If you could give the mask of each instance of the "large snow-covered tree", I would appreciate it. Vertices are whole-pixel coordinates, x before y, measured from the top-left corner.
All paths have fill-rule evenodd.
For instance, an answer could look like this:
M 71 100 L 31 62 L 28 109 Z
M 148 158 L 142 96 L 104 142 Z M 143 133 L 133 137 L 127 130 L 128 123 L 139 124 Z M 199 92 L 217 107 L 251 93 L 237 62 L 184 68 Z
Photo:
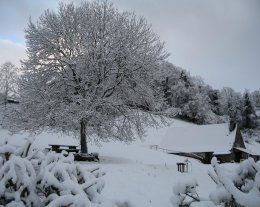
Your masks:
M 72 4 L 60 4 L 56 13 L 48 10 L 41 16 L 35 24 L 30 20 L 26 31 L 27 49 L 28 59 L 22 64 L 23 74 L 20 85 L 21 101 L 21 112 L 27 129 L 35 129 L 46 128 L 67 131 L 80 131 L 81 151 L 87 154 L 87 135 L 91 135 L 94 140 L 106 140 L 113 138 L 125 141 L 131 141 L 136 134 L 141 135 L 145 126 L 156 124 L 151 112 L 158 110 L 161 97 L 154 86 L 154 72 L 158 66 L 168 55 L 163 44 L 147 23 L 145 19 L 136 17 L 134 13 L 120 12 L 109 2 L 100 0 L 89 3 L 82 3 L 79 7 Z
M 0 102 L 4 103 L 6 105 L 8 101 L 8 98 L 13 98 L 14 95 L 15 97 L 17 90 L 17 83 L 18 73 L 18 69 L 15 65 L 10 62 L 6 62 L 0 66 Z

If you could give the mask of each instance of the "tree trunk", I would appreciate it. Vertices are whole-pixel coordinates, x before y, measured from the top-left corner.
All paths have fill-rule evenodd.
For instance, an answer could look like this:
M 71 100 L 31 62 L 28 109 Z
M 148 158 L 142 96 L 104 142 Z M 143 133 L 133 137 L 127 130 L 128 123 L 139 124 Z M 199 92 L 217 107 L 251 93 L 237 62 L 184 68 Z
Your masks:
M 81 149 L 81 153 L 86 153 L 87 155 L 88 151 L 87 144 L 86 129 L 86 126 L 84 121 L 81 121 L 80 124 L 81 124 L 80 133 L 80 139 Z
M 8 86 L 5 87 L 5 92 L 4 97 L 5 95 L 4 99 L 4 103 L 5 107 L 6 107 L 8 100 Z

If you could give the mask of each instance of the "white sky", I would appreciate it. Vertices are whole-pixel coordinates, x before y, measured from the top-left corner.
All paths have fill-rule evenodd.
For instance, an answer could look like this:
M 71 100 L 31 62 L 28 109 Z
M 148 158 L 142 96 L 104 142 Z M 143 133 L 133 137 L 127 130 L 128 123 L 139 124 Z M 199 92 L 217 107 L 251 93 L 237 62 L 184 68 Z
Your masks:
M 209 84 L 216 88 L 220 89 L 225 86 L 231 87 L 238 91 L 242 92 L 246 89 L 255 90 L 260 88 L 260 0 L 149 0 L 112 0 L 120 10 L 135 11 L 137 15 L 144 16 L 155 31 L 165 43 L 166 48 L 171 54 L 168 61 L 187 70 L 193 75 L 199 75 Z M 25 58 L 25 43 L 23 31 L 27 24 L 30 15 L 35 21 L 43 11 L 48 8 L 53 9 L 57 8 L 58 0 L 0 0 L 0 64 L 9 60 L 16 64 L 19 64 L 19 60 Z M 81 0 L 75 0 L 76 4 Z M 62 0 L 65 1 L 73 1 L 71 0 Z

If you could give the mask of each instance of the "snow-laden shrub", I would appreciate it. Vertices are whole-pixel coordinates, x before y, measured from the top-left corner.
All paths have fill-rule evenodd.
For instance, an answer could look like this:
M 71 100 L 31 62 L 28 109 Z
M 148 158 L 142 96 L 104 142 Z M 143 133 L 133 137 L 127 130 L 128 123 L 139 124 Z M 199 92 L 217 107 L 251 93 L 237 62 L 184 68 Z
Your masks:
M 0 195 L 1 199 L 0 202 L 2 205 L 2 199 L 4 204 L 14 201 L 18 203 L 22 201 L 27 206 L 35 206 L 39 205 L 39 199 L 36 193 L 35 185 L 36 179 L 36 174 L 31 162 L 26 159 L 19 157 L 15 155 L 11 155 L 9 160 L 4 163 L 0 170 Z
M 40 201 L 36 193 L 36 173 L 34 168 L 31 162 L 27 159 L 22 157 L 28 150 L 27 148 L 30 143 L 29 139 L 24 146 L 18 149 L 10 145 L 6 142 L 0 148 L 0 153 L 2 156 L 0 159 L 0 204 L 8 206 L 35 206 L 39 205 Z
M 71 153 L 68 157 L 64 157 L 63 155 L 52 152 L 47 154 L 45 158 L 39 160 L 40 166 L 39 172 L 37 177 L 37 181 L 38 185 L 40 191 L 45 195 L 46 199 L 44 203 L 49 206 L 67 206 L 71 205 L 78 206 L 91 206 L 91 203 L 102 203 L 102 199 L 100 198 L 100 194 L 103 188 L 104 184 L 99 178 L 103 175 L 98 169 L 95 169 L 88 171 L 80 164 L 75 164 L 73 160 L 73 156 Z
M 200 199 L 196 191 L 196 187 L 198 186 L 197 180 L 195 179 L 188 179 L 190 180 L 185 180 L 177 183 L 173 188 L 173 195 L 171 198 L 171 202 L 173 206 L 173 207 L 188 206 L 191 202 L 195 201 L 199 201 Z
M 219 165 L 216 158 L 213 158 L 211 162 L 214 170 L 209 172 L 210 177 L 212 178 L 217 185 L 216 191 L 210 194 L 210 199 L 216 204 L 223 204 L 226 206 L 236 206 L 241 207 L 239 206 L 254 207 L 259 207 L 260 203 L 260 161 L 256 162 L 251 158 L 248 159 L 242 162 L 233 172 L 229 172 Z
M 45 154 L 39 151 L 29 151 L 30 141 L 28 141 L 24 147 L 17 149 L 7 144 L 0 147 L 0 153 L 5 156 L 0 158 L 0 206 L 14 207 L 36 207 L 47 206 L 51 207 L 60 206 L 100 206 L 105 202 L 100 194 L 103 188 L 104 184 L 101 178 L 104 174 L 98 168 L 90 169 L 85 169 L 87 167 L 73 162 L 73 154 L 65 158 L 63 155 L 52 152 Z

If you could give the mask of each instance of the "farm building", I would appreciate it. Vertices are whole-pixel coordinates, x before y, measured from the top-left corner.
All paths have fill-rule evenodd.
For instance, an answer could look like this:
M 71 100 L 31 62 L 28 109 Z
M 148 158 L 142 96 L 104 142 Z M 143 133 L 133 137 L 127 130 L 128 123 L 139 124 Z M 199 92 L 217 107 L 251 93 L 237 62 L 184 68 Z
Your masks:
M 255 161 L 260 160 L 260 143 L 253 141 L 249 142 L 245 142 L 245 148 L 243 148 L 237 147 L 236 149 L 240 151 L 242 158 L 245 158 L 250 157 L 254 158 Z
M 231 131 L 228 123 L 223 124 L 201 125 L 196 126 L 182 127 L 170 127 L 163 138 L 159 146 L 161 149 L 165 149 L 169 153 L 187 156 L 192 157 L 199 159 L 205 163 L 209 163 L 214 155 L 222 162 L 227 162 L 234 161 L 238 162 L 242 159 L 244 159 L 251 155 L 253 155 L 247 147 L 250 147 L 251 145 L 244 143 L 239 127 L 235 126 Z

